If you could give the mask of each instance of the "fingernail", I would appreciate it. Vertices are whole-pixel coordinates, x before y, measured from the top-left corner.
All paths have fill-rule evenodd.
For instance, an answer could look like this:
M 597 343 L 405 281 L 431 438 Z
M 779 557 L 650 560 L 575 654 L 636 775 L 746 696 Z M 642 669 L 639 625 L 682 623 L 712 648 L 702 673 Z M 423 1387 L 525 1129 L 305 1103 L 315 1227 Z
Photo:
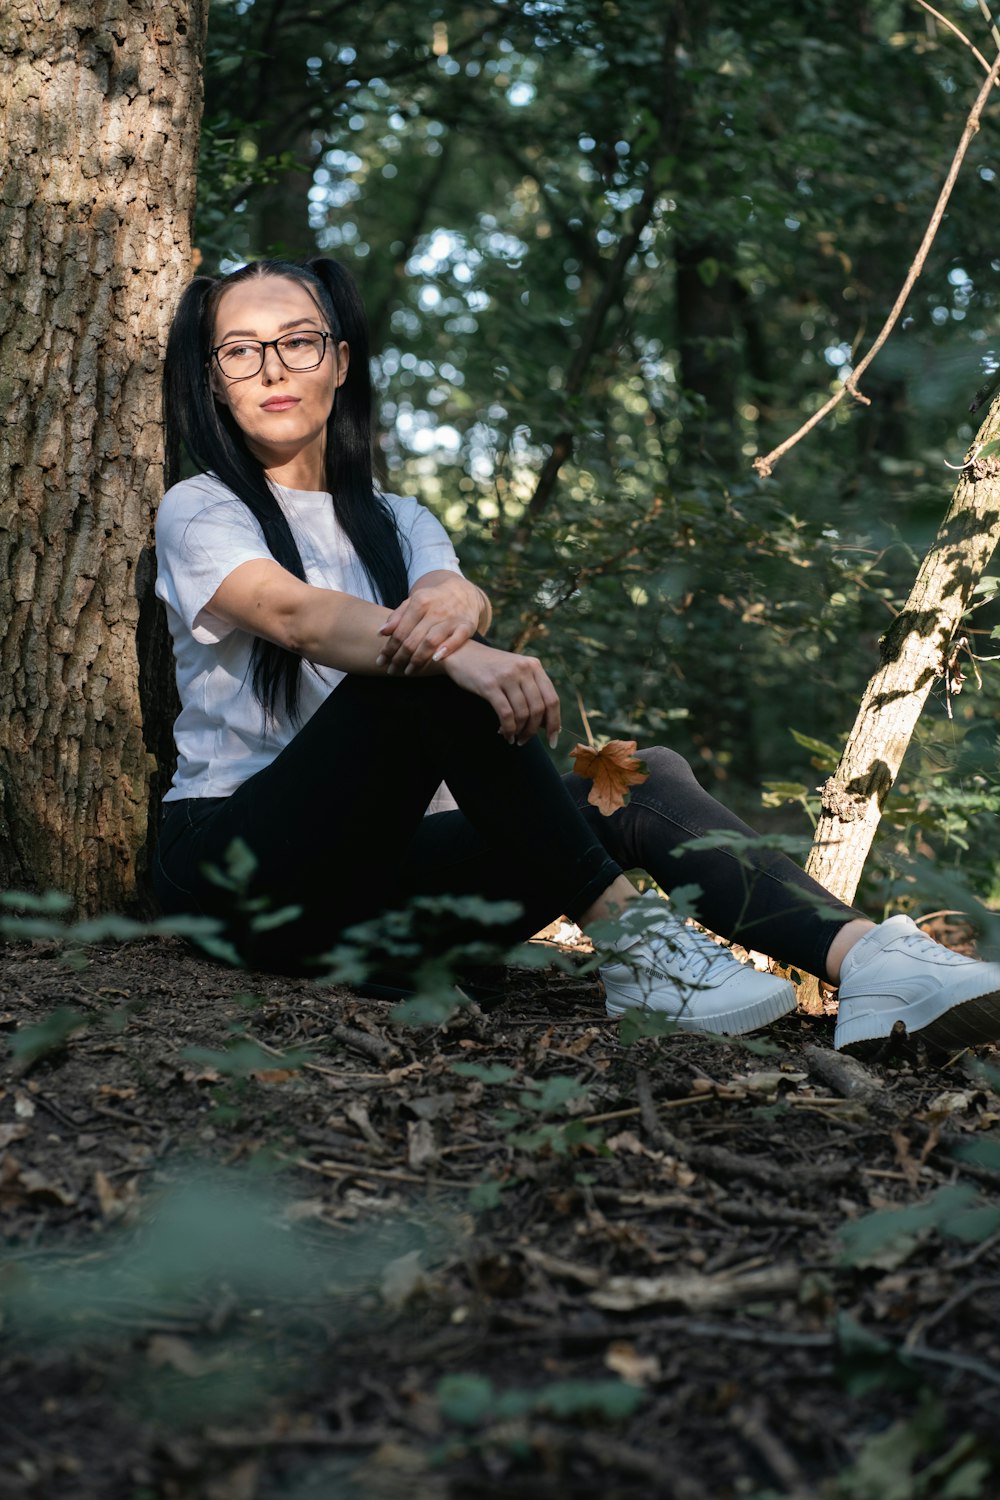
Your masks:
M 386 659 L 385 654 L 380 654 L 376 659 L 376 666 L 381 667 L 385 665 Z
M 432 659 L 435 663 L 441 660 L 446 656 L 447 652 L 446 647 L 440 647 L 433 655 Z
M 404 670 L 403 675 L 409 676 L 413 674 L 414 668 L 412 664 L 407 666 Z
M 550 749 L 554 750 L 558 747 L 559 735 L 559 731 L 554 731 L 548 736 L 548 741 Z

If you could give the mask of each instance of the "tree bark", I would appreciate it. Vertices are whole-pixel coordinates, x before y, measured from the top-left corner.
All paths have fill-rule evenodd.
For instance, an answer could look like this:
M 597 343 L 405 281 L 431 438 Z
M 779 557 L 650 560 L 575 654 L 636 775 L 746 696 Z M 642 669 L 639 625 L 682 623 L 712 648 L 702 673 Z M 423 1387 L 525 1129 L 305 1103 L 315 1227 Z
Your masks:
M 880 642 L 882 664 L 869 683 L 837 770 L 822 788 L 822 811 L 806 866 L 809 873 L 843 901 L 852 901 L 888 796 L 896 780 L 905 751 L 935 679 L 941 677 L 961 619 L 977 583 L 1000 541 L 1000 453 L 976 457 L 980 449 L 1000 438 L 1000 396 L 992 404 L 957 484 L 949 511 L 921 567 L 905 605 Z M 818 1008 L 818 990 L 810 985 L 800 997 L 807 1009 Z
M 194 197 L 207 0 L 8 0 L 0 20 L 0 48 L 6 77 L 0 187 L 0 470 L 6 477 L 0 508 L 0 885 L 66 889 L 83 910 L 122 906 L 133 898 L 156 780 L 153 754 L 166 703 L 140 703 L 136 634 L 150 617 L 152 519 L 162 485 L 159 377 L 166 332 L 179 287 L 191 274 L 190 224 Z

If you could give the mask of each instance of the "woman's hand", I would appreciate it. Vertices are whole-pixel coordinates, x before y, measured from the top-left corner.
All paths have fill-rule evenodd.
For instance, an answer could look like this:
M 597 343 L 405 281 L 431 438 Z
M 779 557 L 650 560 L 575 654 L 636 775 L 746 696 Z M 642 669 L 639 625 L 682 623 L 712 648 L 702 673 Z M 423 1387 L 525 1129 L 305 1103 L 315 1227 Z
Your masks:
M 493 706 L 500 722 L 499 732 L 511 743 L 524 744 L 540 729 L 544 730 L 551 747 L 555 748 L 561 727 L 559 699 L 552 682 L 537 658 L 519 655 L 469 641 L 459 650 L 444 659 L 443 670 L 458 686 L 483 698 Z
M 376 665 L 387 667 L 388 675 L 418 673 L 432 662 L 440 662 L 462 646 L 489 620 L 489 605 L 483 592 L 458 574 L 440 570 L 418 579 L 407 599 L 392 612 L 379 632 L 383 639 Z

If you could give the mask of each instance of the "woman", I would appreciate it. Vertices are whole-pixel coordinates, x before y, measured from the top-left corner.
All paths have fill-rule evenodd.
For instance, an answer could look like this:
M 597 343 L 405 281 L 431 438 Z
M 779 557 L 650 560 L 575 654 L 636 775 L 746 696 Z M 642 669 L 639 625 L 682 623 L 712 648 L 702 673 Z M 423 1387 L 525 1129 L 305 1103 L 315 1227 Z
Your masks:
M 501 940 L 523 938 L 563 912 L 586 927 L 634 902 L 626 927 L 602 970 L 609 1014 L 640 1006 L 667 1013 L 688 1029 L 743 1034 L 795 1008 L 791 984 L 743 965 L 649 894 L 638 899 L 622 870 L 641 866 L 662 886 L 697 885 L 705 925 L 841 986 L 836 1046 L 885 1037 L 896 1022 L 954 1046 L 1000 1037 L 1000 965 L 975 962 L 935 945 L 900 915 L 878 927 L 825 892 L 785 857 L 725 840 L 753 834 L 698 786 L 685 762 L 668 749 L 642 751 L 651 775 L 619 813 L 604 818 L 586 803 L 588 783 L 556 772 L 538 737 L 555 746 L 560 730 L 559 698 L 539 661 L 488 646 L 490 607 L 483 593 L 463 578 L 446 533 L 416 501 L 378 493 L 372 479 L 371 394 L 365 313 L 349 273 L 330 260 L 303 265 L 261 261 L 220 279 L 197 278 L 184 295 L 170 334 L 164 384 L 170 483 L 157 522 L 158 584 L 173 636 L 181 710 L 175 729 L 179 759 L 153 868 L 164 911 L 220 915 L 245 962 L 301 973 L 350 926 L 424 894 L 516 899 L 524 915 L 498 934 Z M 235 839 L 252 851 L 254 867 L 238 893 L 224 871 Z M 426 813 L 441 781 L 453 792 L 458 809 Z M 203 473 L 177 484 L 182 444 Z M 683 849 L 711 832 L 721 836 L 715 847 Z

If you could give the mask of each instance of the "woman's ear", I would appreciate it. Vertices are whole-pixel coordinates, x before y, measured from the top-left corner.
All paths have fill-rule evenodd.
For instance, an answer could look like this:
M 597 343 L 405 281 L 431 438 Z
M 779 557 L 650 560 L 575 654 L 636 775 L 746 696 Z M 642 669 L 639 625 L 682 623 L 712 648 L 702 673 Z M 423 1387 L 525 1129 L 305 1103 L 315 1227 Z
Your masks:
M 338 388 L 343 385 L 347 377 L 350 360 L 350 345 L 345 341 L 341 340 L 334 345 L 335 354 L 337 362 L 337 375 L 336 384 Z

